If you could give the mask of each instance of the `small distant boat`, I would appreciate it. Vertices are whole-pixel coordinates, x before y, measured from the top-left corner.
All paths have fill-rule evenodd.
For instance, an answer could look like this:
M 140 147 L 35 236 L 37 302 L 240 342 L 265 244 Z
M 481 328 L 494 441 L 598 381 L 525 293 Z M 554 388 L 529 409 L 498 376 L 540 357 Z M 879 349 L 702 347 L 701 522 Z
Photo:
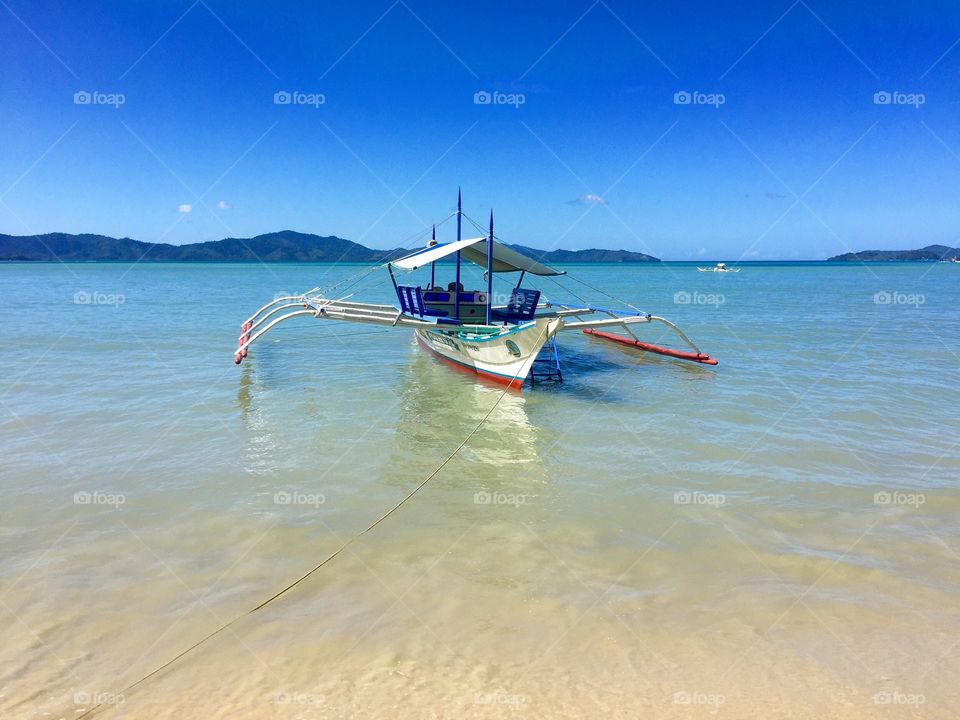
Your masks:
M 331 298 L 316 288 L 298 296 L 283 296 L 263 306 L 243 323 L 234 360 L 239 365 L 247 355 L 249 346 L 273 327 L 293 317 L 308 317 L 411 329 L 419 345 L 455 367 L 514 388 L 520 388 L 526 379 L 562 379 L 554 337 L 561 331 L 581 331 L 596 338 L 625 345 L 644 351 L 707 365 L 717 365 L 717 360 L 703 353 L 677 326 L 662 317 L 639 311 L 625 312 L 592 306 L 546 301 L 540 291 L 522 287 L 524 276 L 563 276 L 567 272 L 551 268 L 494 240 L 492 210 L 487 235 L 461 240 L 461 202 L 458 196 L 456 242 L 439 243 L 433 238 L 426 247 L 378 266 L 386 269 L 399 301 L 398 305 L 353 301 L 350 294 Z M 690 349 L 680 350 L 641 342 L 632 331 L 638 324 L 663 323 Z M 461 285 L 461 260 L 473 263 L 485 269 L 486 287 L 468 290 Z M 520 273 L 506 304 L 494 304 L 493 276 L 502 273 Z M 395 271 L 409 272 L 425 268 L 431 270 L 427 286 L 398 283 Z M 437 262 L 453 258 L 454 280 L 445 286 L 437 283 Z M 606 332 L 619 328 L 625 335 Z M 358 356 L 357 362 L 369 361 Z
M 958 263 L 958 258 L 956 257 L 952 257 L 950 260 L 951 263 Z
M 736 267 L 731 268 L 722 262 L 718 262 L 716 266 L 710 267 L 698 267 L 698 271 L 703 272 L 739 272 L 740 269 Z

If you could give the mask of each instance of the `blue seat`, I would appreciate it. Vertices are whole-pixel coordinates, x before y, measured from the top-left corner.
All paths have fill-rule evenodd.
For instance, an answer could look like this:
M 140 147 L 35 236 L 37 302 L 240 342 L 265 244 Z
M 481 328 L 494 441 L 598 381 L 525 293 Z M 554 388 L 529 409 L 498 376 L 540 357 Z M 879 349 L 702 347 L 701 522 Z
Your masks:
M 493 310 L 492 317 L 497 319 L 517 322 L 531 320 L 535 314 L 541 294 L 539 290 L 524 289 L 519 287 L 514 289 L 510 299 L 504 309 Z
M 401 309 L 405 314 L 422 317 L 445 317 L 449 314 L 444 311 L 430 309 L 425 307 L 423 300 L 422 289 L 418 286 L 407 286 L 397 285 L 396 289 Z

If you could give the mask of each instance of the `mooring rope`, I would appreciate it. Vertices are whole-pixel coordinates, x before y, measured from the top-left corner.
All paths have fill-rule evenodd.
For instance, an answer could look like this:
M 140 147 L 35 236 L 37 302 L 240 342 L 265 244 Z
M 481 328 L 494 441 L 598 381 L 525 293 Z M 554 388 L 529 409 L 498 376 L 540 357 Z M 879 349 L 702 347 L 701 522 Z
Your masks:
M 342 543 L 340 547 L 318 564 L 282 589 L 256 606 L 238 615 L 155 669 L 118 692 L 122 695 L 135 688 L 173 664 L 197 648 L 244 618 L 260 610 L 281 597 L 329 563 L 360 538 L 371 531 L 402 507 L 445 467 L 463 448 L 487 421 L 520 374 L 521 366 L 510 380 L 509 384 L 501 391 L 496 400 L 478 423 L 463 440 L 434 470 L 397 503 L 365 528 Z M 100 703 L 77 716 L 76 720 L 88 717 L 104 705 Z M 548 332 L 549 324 L 546 324 L 538 341 Z

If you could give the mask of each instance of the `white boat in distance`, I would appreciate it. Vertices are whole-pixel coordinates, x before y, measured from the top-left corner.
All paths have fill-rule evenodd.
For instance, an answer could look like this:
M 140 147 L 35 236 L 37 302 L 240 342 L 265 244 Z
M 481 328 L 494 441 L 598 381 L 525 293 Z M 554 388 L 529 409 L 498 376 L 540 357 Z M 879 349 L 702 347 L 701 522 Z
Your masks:
M 703 272 L 739 272 L 740 268 L 736 267 L 731 268 L 722 262 L 718 262 L 715 266 L 711 267 L 697 267 L 698 271 Z
M 436 243 L 435 236 L 425 248 L 379 266 L 387 269 L 400 304 L 394 305 L 351 301 L 352 294 L 329 298 L 319 287 L 298 296 L 280 297 L 260 308 L 242 324 L 234 361 L 239 365 L 248 354 L 249 346 L 281 322 L 300 316 L 413 329 L 417 342 L 434 355 L 457 368 L 514 388 L 520 388 L 527 379 L 563 380 L 554 339 L 559 332 L 575 330 L 640 350 L 714 366 L 718 361 L 701 352 L 677 327 L 663 318 L 640 311 L 630 312 L 546 300 L 540 291 L 521 287 L 525 275 L 550 276 L 567 275 L 494 240 L 492 210 L 488 236 L 461 239 L 462 204 L 458 193 L 456 242 Z M 631 329 L 636 325 L 658 322 L 672 328 L 690 350 L 678 350 L 641 342 Z M 486 288 L 465 291 L 460 281 L 462 259 L 485 268 Z M 520 272 L 515 288 L 502 305 L 493 305 L 493 279 L 495 274 Z M 436 283 L 436 262 L 453 255 L 455 259 L 455 279 L 444 287 Z M 425 286 L 398 284 L 395 271 L 410 272 L 430 267 L 429 283 Z M 619 327 L 626 335 L 604 332 Z

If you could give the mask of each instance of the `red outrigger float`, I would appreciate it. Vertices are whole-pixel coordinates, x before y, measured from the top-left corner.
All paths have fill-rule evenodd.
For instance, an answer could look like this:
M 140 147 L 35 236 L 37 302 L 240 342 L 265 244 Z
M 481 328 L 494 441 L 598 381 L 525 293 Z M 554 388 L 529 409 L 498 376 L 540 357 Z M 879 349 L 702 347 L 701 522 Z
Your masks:
M 636 339 L 612 333 L 591 329 L 584 329 L 583 333 L 627 346 L 633 348 L 674 358 L 687 360 L 708 365 L 718 365 L 718 360 L 699 352 L 682 351 L 646 343 Z

